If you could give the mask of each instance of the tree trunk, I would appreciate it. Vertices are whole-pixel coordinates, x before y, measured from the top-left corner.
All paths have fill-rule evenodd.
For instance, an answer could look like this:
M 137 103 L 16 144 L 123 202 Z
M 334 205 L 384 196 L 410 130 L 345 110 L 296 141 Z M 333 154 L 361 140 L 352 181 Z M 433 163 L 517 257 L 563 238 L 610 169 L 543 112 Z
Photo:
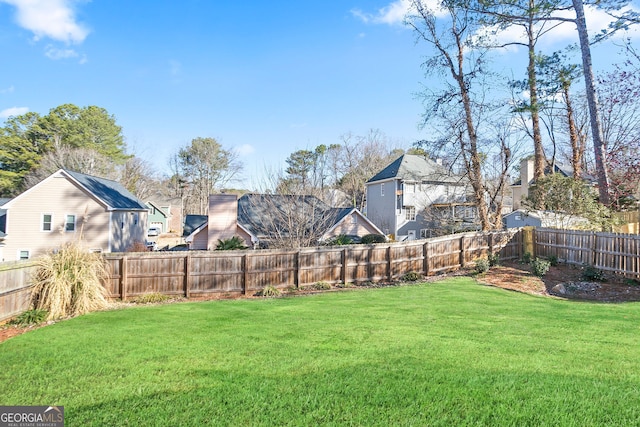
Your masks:
M 595 160 L 599 191 L 600 202 L 608 206 L 610 203 L 609 191 L 610 183 L 608 170 L 606 146 L 604 140 L 600 123 L 598 103 L 594 80 L 591 55 L 583 4 L 582 0 L 572 0 L 573 5 L 576 13 L 576 24 L 579 36 L 582 58 L 587 100 L 589 109 Z

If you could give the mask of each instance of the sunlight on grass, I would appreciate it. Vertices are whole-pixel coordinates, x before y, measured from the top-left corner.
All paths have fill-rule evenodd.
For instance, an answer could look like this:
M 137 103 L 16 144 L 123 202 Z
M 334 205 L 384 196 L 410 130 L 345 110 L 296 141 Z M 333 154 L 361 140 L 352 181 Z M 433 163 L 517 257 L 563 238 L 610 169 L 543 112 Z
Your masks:
M 640 419 L 640 347 L 638 343 L 640 303 L 613 305 L 569 302 L 529 296 L 478 285 L 468 278 L 429 284 L 371 290 L 358 290 L 291 298 L 184 303 L 89 314 L 15 337 L 0 345 L 0 402 L 4 405 L 64 405 L 68 425 L 434 425 L 630 425 Z

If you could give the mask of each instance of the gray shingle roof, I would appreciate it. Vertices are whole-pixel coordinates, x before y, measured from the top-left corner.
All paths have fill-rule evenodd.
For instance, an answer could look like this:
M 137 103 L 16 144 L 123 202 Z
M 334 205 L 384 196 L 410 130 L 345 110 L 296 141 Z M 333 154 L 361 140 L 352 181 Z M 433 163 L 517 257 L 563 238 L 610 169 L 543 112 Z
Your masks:
M 303 195 L 244 194 L 238 201 L 238 223 L 258 238 L 273 235 L 274 229 L 286 236 L 290 230 L 286 222 L 291 219 L 295 219 L 295 215 L 300 215 L 306 217 L 313 216 L 315 220 L 312 226 L 325 231 L 329 229 L 350 212 L 352 208 L 332 208 L 314 196 Z
M 140 200 L 119 183 L 114 181 L 67 170 L 63 171 L 70 176 L 111 208 L 117 210 L 146 210 L 148 209 L 144 202 Z
M 387 166 L 381 171 L 367 181 L 368 183 L 385 180 L 398 178 L 407 181 L 413 181 L 417 182 L 426 181 L 438 182 L 459 183 L 465 178 L 451 174 L 447 168 L 423 156 L 416 155 L 404 154 Z

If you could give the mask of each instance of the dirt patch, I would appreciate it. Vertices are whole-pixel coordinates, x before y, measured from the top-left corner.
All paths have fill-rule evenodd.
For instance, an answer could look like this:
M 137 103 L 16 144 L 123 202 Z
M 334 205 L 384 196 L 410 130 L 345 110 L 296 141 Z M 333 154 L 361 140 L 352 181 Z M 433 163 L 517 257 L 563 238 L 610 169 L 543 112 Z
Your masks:
M 583 279 L 583 269 L 578 266 L 563 264 L 551 266 L 548 272 L 541 278 L 534 275 L 527 264 L 513 262 L 494 267 L 488 272 L 478 278 L 479 282 L 506 289 L 533 294 L 559 297 L 568 299 L 613 302 L 640 301 L 640 282 L 631 280 L 615 275 L 605 275 L 606 281 L 591 281 Z

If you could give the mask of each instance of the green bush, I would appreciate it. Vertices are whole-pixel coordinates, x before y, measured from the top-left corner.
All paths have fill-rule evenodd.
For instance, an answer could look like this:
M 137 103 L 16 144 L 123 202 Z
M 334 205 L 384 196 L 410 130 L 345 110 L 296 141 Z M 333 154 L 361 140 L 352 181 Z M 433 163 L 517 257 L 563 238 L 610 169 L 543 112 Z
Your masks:
M 161 293 L 157 292 L 147 293 L 134 298 L 130 301 L 139 304 L 149 304 L 160 303 L 165 302 L 170 299 L 170 297 Z
M 582 272 L 581 276 L 583 280 L 590 281 L 594 281 L 606 282 L 606 276 L 604 272 L 591 265 L 585 264 L 582 268 Z
M 500 257 L 499 253 L 495 253 L 491 254 L 490 252 L 487 257 L 489 264 L 490 267 L 498 266 L 500 263 Z
M 549 261 L 540 258 L 536 258 L 532 263 L 532 271 L 535 276 L 539 277 L 543 277 L 548 271 L 551 265 Z
M 475 271 L 479 274 L 485 273 L 489 270 L 490 266 L 490 261 L 486 258 L 480 258 L 475 261 Z
M 34 288 L 32 295 L 33 308 L 48 311 L 48 320 L 83 314 L 91 311 L 104 309 L 108 307 L 108 293 L 102 284 L 108 277 L 108 272 L 104 260 L 100 254 L 89 252 L 76 243 L 69 243 L 60 248 L 57 252 L 48 254 L 36 260 L 36 271 L 33 277 Z
M 402 281 L 409 282 L 414 282 L 420 280 L 423 276 L 419 273 L 414 271 L 412 271 L 405 273 L 402 277 Z
M 533 256 L 531 253 L 527 252 L 525 252 L 522 257 L 522 262 L 526 264 L 530 264 L 533 260 Z
M 48 313 L 46 310 L 35 309 L 31 309 L 23 312 L 10 321 L 9 324 L 21 326 L 25 326 L 36 325 L 43 323 L 47 319 Z
M 367 234 L 361 238 L 361 243 L 365 244 L 384 243 L 386 242 L 386 238 L 384 235 L 378 234 Z
M 274 297 L 279 296 L 281 295 L 281 291 L 279 289 L 272 285 L 266 285 L 262 290 L 255 294 L 258 296 L 269 297 Z
M 324 281 L 320 281 L 306 286 L 301 287 L 301 289 L 306 290 L 329 290 L 331 289 L 331 285 L 327 282 Z
M 244 243 L 244 240 L 237 236 L 227 239 L 223 239 L 219 240 L 216 246 L 216 250 L 238 250 L 247 249 L 247 247 Z
M 557 266 L 559 262 L 558 257 L 555 255 L 551 255 L 547 257 L 548 261 L 549 261 L 551 266 Z
M 353 240 L 348 236 L 343 234 L 341 234 L 328 241 L 328 245 L 332 246 L 336 246 L 347 245 L 353 244 Z

